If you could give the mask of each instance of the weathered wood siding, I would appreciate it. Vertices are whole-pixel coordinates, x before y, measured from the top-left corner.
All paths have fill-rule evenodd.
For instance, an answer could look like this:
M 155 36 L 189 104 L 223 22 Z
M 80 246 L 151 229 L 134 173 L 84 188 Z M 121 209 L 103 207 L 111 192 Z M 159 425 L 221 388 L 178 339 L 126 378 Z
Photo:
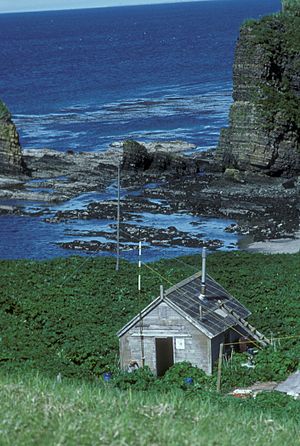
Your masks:
M 145 365 L 149 366 L 152 371 L 156 374 L 156 355 L 155 338 L 173 337 L 174 363 L 188 361 L 202 369 L 209 374 L 212 372 L 211 343 L 210 339 L 198 330 L 178 313 L 162 301 L 158 306 L 153 309 L 150 313 L 143 318 L 142 325 L 143 340 L 145 356 Z M 140 321 L 120 338 L 120 349 L 121 367 L 126 368 L 130 360 L 135 359 L 141 366 L 142 362 L 141 329 Z
M 212 339 L 211 347 L 212 365 L 216 364 L 217 360 L 218 360 L 219 354 L 220 345 L 221 343 L 228 344 L 232 342 L 237 342 L 240 336 L 242 336 L 238 333 L 240 332 L 240 328 L 236 327 L 234 327 L 235 329 L 229 329 L 225 332 L 224 332 Z M 224 353 L 226 350 L 230 350 L 230 346 L 226 345 L 224 347 Z M 237 331 L 235 331 L 236 328 Z

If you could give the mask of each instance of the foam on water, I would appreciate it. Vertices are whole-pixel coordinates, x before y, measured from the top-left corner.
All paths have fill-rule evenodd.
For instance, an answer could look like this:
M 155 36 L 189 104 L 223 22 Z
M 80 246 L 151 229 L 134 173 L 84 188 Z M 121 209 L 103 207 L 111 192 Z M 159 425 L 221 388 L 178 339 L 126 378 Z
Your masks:
M 40 139 L 44 146 L 51 146 L 57 149 L 64 150 L 69 147 L 81 149 L 105 150 L 111 141 L 145 136 L 148 141 L 154 138 L 162 140 L 173 139 L 183 139 L 197 144 L 203 148 L 206 148 L 206 140 L 211 145 L 217 142 L 218 130 L 223 123 L 225 126 L 231 99 L 220 87 L 210 92 L 204 92 L 200 96 L 199 92 L 189 92 L 187 96 L 179 97 L 174 90 L 168 92 L 168 96 L 155 97 L 133 98 L 108 103 L 96 108 L 91 105 L 72 105 L 52 114 L 23 115 L 15 114 L 15 121 L 22 134 L 23 141 L 35 146 Z M 207 125 L 207 119 L 214 124 Z M 99 123 L 101 126 L 99 135 Z M 164 128 L 159 127 L 163 124 Z
M 116 8 L 0 15 L 1 42 L 0 51 L 0 66 L 6 68 L 0 71 L 0 96 L 12 112 L 24 147 L 50 147 L 58 150 L 103 151 L 113 142 L 131 138 L 149 141 L 182 139 L 195 144 L 198 151 L 216 147 L 221 127 L 227 126 L 232 87 L 232 67 L 235 43 L 241 23 L 248 17 L 255 18 L 280 9 L 280 0 L 247 0 L 213 1 Z M 1 216 L 0 258 L 43 258 L 73 254 L 56 246 L 55 241 L 72 239 L 68 232 L 76 229 L 88 232 L 95 222 L 73 222 L 50 225 L 43 222 L 41 218 L 10 216 Z M 174 226 L 192 233 L 200 231 L 205 239 L 214 238 L 222 239 L 226 250 L 235 242 L 235 236 L 224 233 L 224 226 L 230 222 L 211 219 L 199 219 L 183 214 L 165 217 L 161 215 L 152 216 L 143 214 L 144 222 L 155 227 Z M 30 212 L 49 207 L 50 217 L 57 210 L 84 208 L 92 201 L 112 198 L 115 192 L 115 184 L 103 193 L 89 193 L 53 208 L 46 203 L 20 202 Z M 148 247 L 145 254 L 149 260 L 164 257 L 198 252 L 194 249 L 179 247 L 164 249 Z M 106 223 L 98 222 L 98 227 L 109 229 Z M 135 251 L 123 255 L 135 258 Z

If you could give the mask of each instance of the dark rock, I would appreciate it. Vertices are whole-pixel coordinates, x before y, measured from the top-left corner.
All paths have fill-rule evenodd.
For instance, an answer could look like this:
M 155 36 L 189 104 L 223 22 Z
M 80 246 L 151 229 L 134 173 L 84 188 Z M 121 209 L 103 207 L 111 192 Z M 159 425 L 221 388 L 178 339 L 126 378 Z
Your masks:
M 225 228 L 225 232 L 230 233 L 234 233 L 238 231 L 239 229 L 239 228 L 238 224 L 234 223 L 231 224 Z
M 291 176 L 300 172 L 300 51 L 299 39 L 300 16 L 296 14 L 282 14 L 266 17 L 258 21 L 250 21 L 242 27 L 236 48 L 233 77 L 234 86 L 233 91 L 234 102 L 230 110 L 229 127 L 221 131 L 216 158 L 225 167 L 236 168 L 240 170 L 260 171 L 271 176 Z
M 174 154 L 162 152 L 159 151 L 153 154 L 153 158 L 149 168 L 154 171 L 158 171 L 167 172 L 173 175 L 178 175 L 183 176 L 197 173 L 199 169 L 197 161 L 185 156 L 181 155 Z
M 294 178 L 290 178 L 292 179 L 289 179 L 283 182 L 282 185 L 285 189 L 291 189 L 295 187 L 296 183 L 295 179 Z
M 1 174 L 10 175 L 28 174 L 29 173 L 23 158 L 20 144 L 19 140 L 19 136 L 15 126 L 11 118 L 11 115 L 4 103 L 0 100 L 0 170 Z
M 55 243 L 59 246 L 65 249 L 69 249 L 94 253 L 96 252 L 105 251 L 112 252 L 116 252 L 117 248 L 117 244 L 113 242 L 100 242 L 96 240 L 87 241 L 79 240 L 76 240 L 68 242 L 61 242 Z M 130 250 L 130 247 L 124 244 L 119 244 L 122 251 Z
M 127 170 L 143 171 L 164 172 L 169 174 L 182 175 L 196 174 L 200 168 L 200 164 L 203 168 L 203 161 L 193 159 L 187 156 L 180 154 L 167 152 L 158 150 L 152 152 L 148 152 L 145 146 L 135 141 L 128 140 L 123 143 L 123 156 L 122 169 Z M 205 165 L 207 165 L 206 161 Z
M 148 154 L 146 147 L 136 141 L 128 140 L 123 143 L 123 156 L 122 169 L 129 170 L 143 170 L 141 171 L 147 170 L 150 166 L 152 162 L 152 156 Z

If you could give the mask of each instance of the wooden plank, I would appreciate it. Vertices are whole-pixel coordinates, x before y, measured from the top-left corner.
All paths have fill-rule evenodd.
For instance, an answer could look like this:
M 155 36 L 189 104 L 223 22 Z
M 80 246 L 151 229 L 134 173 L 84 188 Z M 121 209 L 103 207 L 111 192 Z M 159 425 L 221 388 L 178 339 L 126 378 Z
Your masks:
M 220 345 L 219 352 L 218 367 L 217 384 L 217 392 L 220 392 L 221 386 L 221 381 L 222 367 L 223 353 L 224 345 L 222 342 Z
M 248 322 L 242 318 L 233 310 L 228 307 L 224 304 L 220 302 L 220 307 L 224 309 L 225 311 L 236 319 L 241 327 L 251 336 L 260 343 L 264 346 L 272 344 L 271 343 L 271 341 L 261 333 L 253 326 Z

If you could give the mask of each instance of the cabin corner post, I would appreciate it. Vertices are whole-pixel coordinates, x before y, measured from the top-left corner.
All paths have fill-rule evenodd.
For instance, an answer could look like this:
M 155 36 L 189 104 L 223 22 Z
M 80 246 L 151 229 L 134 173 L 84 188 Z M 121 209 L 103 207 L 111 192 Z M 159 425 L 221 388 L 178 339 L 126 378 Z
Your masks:
M 144 343 L 143 322 L 142 312 L 140 312 L 140 334 L 141 352 L 141 364 L 144 369 L 145 366 L 145 347 Z

